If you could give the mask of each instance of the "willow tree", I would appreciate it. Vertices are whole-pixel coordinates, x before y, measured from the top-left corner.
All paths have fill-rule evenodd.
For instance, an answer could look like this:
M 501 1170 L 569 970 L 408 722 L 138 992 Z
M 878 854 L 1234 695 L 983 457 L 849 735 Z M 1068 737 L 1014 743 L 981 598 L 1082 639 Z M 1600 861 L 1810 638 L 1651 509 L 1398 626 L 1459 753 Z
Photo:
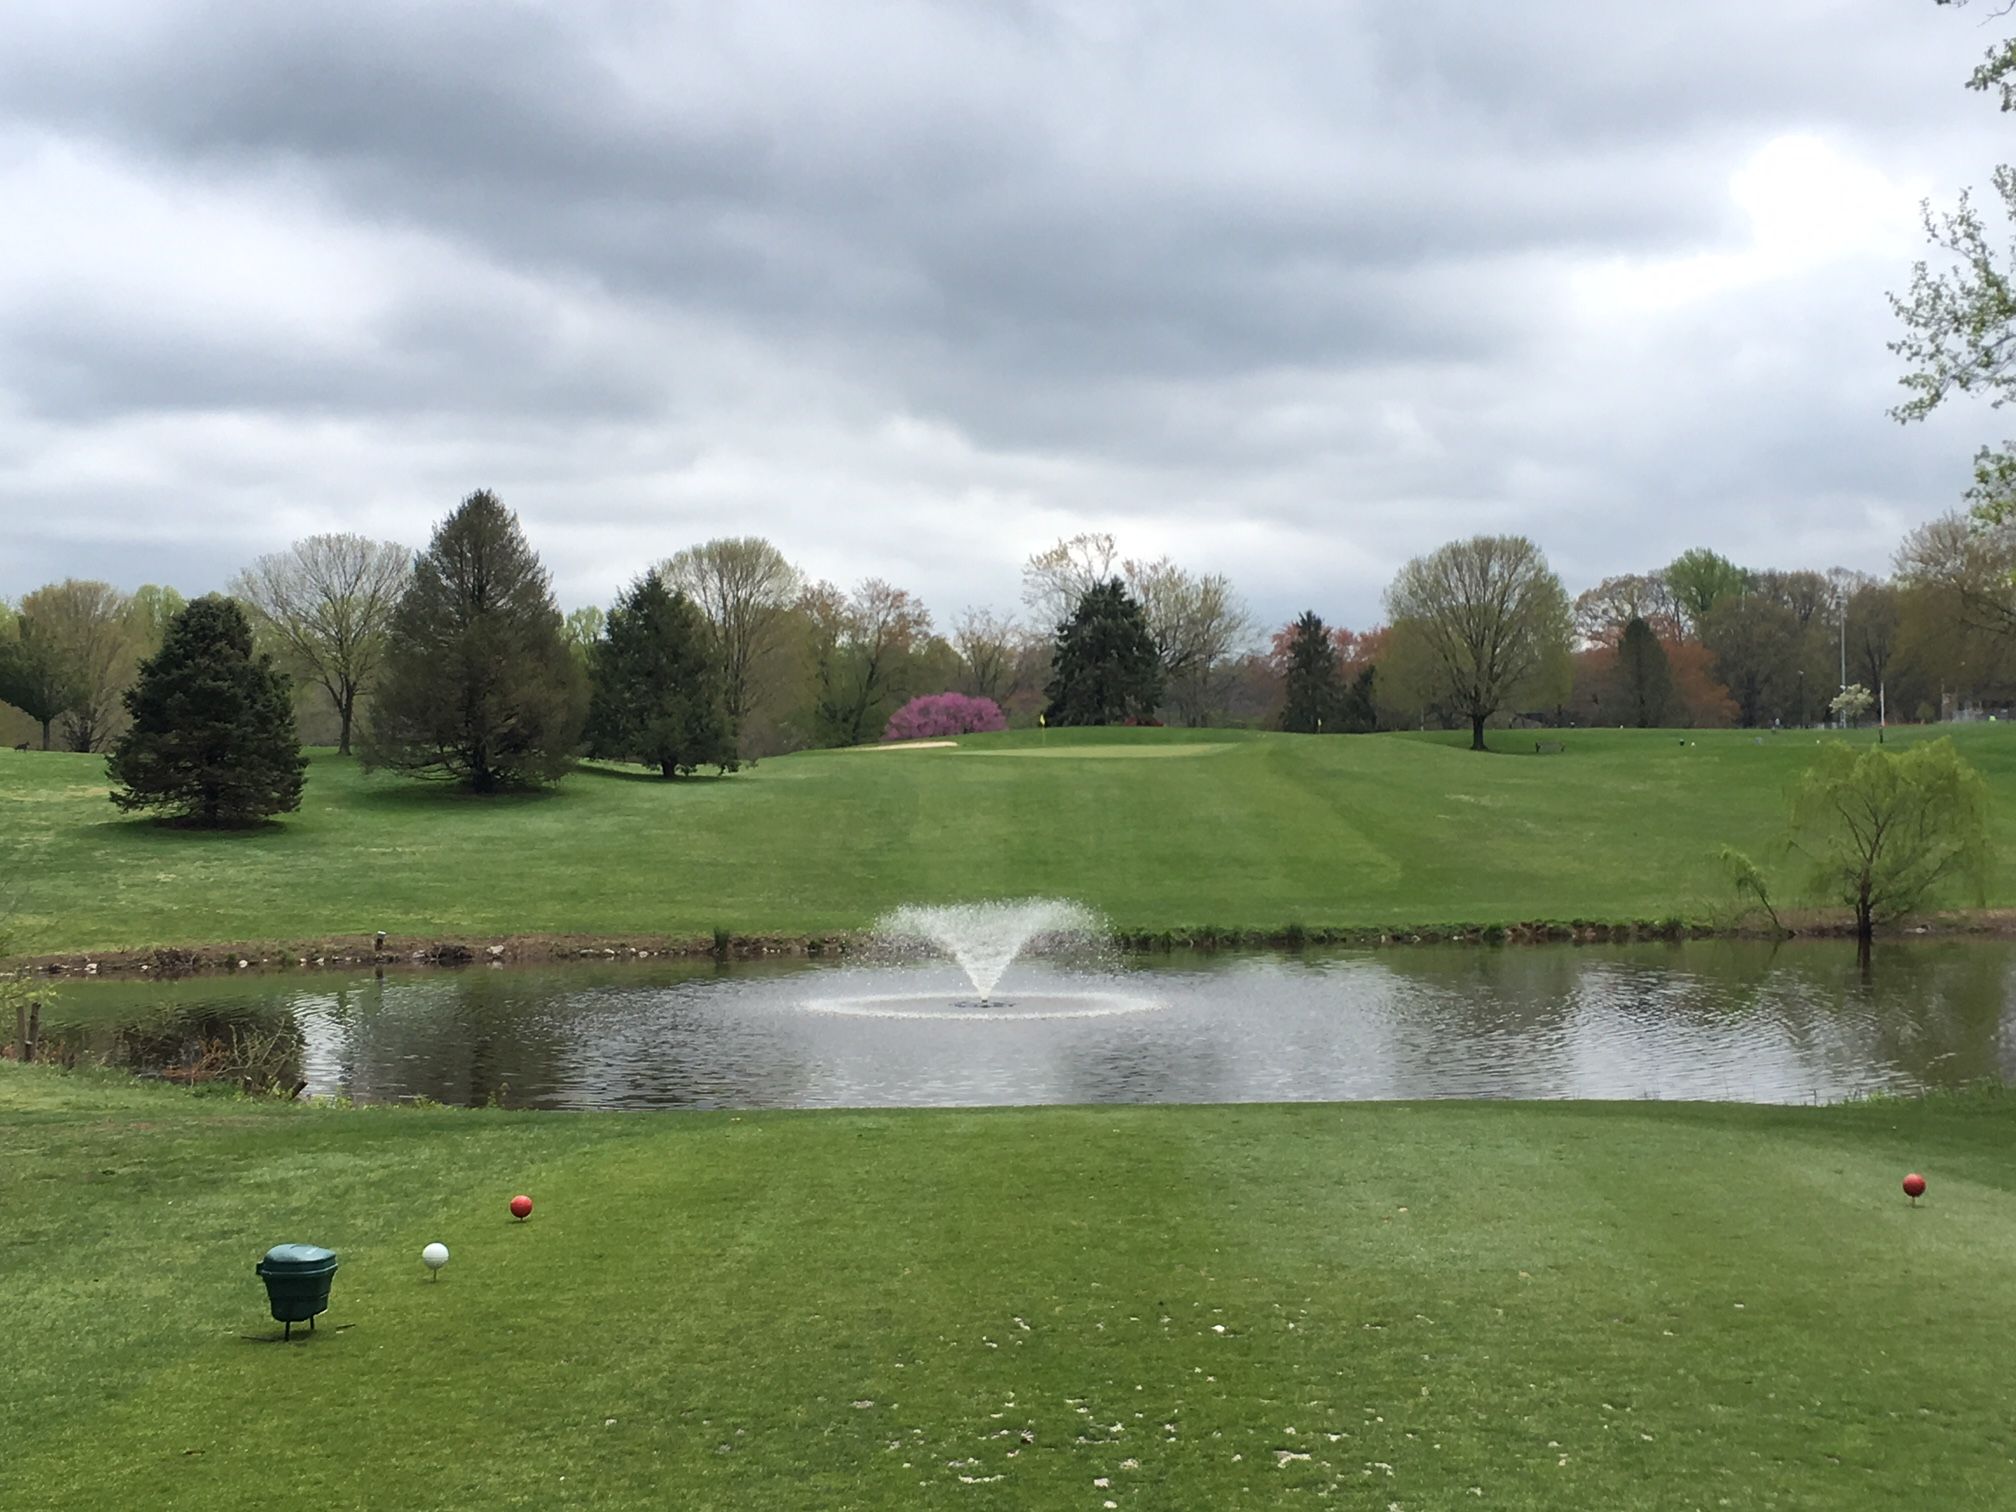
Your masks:
M 577 754 L 586 708 L 585 678 L 565 639 L 547 572 L 525 539 L 516 518 L 489 490 L 471 493 L 437 528 L 389 622 L 383 676 L 365 723 L 365 765 L 461 782 L 482 793 L 555 781 L 570 769 Z
M 1567 695 L 1571 672 L 1572 611 L 1567 595 L 1537 546 L 1525 537 L 1478 537 L 1449 545 L 1405 565 L 1385 594 L 1392 624 L 1388 663 L 1418 685 L 1413 690 L 1422 704 L 1442 707 L 1471 724 L 1473 750 L 1483 751 L 1486 720 L 1507 708 L 1554 704 Z
M 1917 911 L 1948 884 L 1965 884 L 1979 900 L 1991 860 L 1986 782 L 1956 751 L 1949 737 L 1901 752 L 1876 745 L 1856 750 L 1840 742 L 1829 742 L 1795 788 L 1791 814 L 1794 843 L 1811 864 L 1811 886 L 1820 897 L 1851 908 L 1858 938 L 1867 943 L 1876 927 Z

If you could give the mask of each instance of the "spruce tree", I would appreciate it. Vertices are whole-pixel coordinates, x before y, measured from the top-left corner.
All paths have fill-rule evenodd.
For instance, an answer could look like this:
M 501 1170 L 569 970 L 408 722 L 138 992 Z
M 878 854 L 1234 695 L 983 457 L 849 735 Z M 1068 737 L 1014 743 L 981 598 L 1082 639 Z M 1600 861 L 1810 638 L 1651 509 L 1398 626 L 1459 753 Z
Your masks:
M 1335 730 L 1339 699 L 1338 668 L 1335 646 L 1325 622 L 1311 610 L 1301 615 L 1289 631 L 1284 686 L 1285 700 L 1281 719 L 1282 729 L 1289 732 L 1318 733 L 1327 727 Z
M 656 766 L 667 779 L 708 764 L 727 772 L 737 765 L 735 736 L 723 700 L 719 661 L 707 619 L 685 594 L 668 590 L 660 574 L 653 571 L 620 594 L 590 654 L 591 697 L 588 724 L 589 755 Z
M 469 495 L 437 528 L 389 622 L 385 662 L 366 729 L 365 765 L 463 782 L 479 793 L 552 782 L 569 770 L 577 754 L 586 704 L 585 680 L 566 642 L 548 574 L 526 541 L 515 516 L 488 490 Z
M 161 650 L 141 664 L 137 682 L 123 696 L 132 723 L 107 761 L 115 785 L 110 799 L 123 810 L 157 809 L 206 827 L 246 824 L 299 808 L 305 767 L 293 716 L 290 678 L 275 669 L 270 656 L 255 652 L 249 622 L 236 601 L 213 594 L 189 604 L 170 619 Z
M 1673 683 L 1668 654 L 1646 621 L 1634 615 L 1626 624 L 1618 647 L 1618 669 L 1624 692 L 1628 723 L 1639 728 L 1652 728 L 1663 723 L 1673 695 Z
M 1047 688 L 1047 721 L 1054 725 L 1110 725 L 1151 718 L 1163 695 L 1163 670 L 1141 608 L 1117 577 L 1088 588 L 1070 618 L 1058 627 L 1053 653 L 1053 673 Z

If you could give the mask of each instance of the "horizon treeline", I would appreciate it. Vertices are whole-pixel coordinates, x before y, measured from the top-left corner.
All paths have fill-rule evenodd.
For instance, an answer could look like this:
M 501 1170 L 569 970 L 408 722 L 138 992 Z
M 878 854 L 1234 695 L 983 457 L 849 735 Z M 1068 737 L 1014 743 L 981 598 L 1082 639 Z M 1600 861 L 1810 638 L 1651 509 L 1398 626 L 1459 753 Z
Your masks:
M 2016 702 L 2016 531 L 1951 513 L 1910 532 L 1885 578 L 1839 569 L 1752 570 L 1704 548 L 1608 577 L 1571 600 L 1532 542 L 1501 536 L 1454 543 L 1407 565 L 1387 593 L 1383 622 L 1354 627 L 1327 621 L 1317 605 L 1279 628 L 1257 622 L 1226 575 L 1126 556 L 1112 535 L 1088 533 L 1062 540 L 1024 562 L 1021 614 L 969 607 L 942 621 L 911 591 L 876 577 L 846 588 L 808 576 L 774 543 L 756 536 L 714 538 L 640 565 L 612 605 L 550 613 L 587 697 L 598 654 L 651 664 L 634 639 L 608 649 L 611 610 L 634 625 L 646 583 L 655 583 L 648 612 L 705 640 L 706 690 L 676 740 L 714 764 L 878 739 L 909 700 L 949 693 L 997 704 L 1011 728 L 1054 717 L 1353 733 L 1400 728 L 1531 725 L 1768 726 L 1827 722 L 1844 687 L 1861 686 L 1891 723 L 1947 719 Z M 246 564 L 226 589 L 245 609 L 261 648 L 293 676 L 296 720 L 305 743 L 352 749 L 371 711 L 422 554 L 402 544 L 323 534 Z M 0 604 L 0 741 L 106 752 L 124 730 L 123 696 L 186 600 L 173 586 L 149 584 L 129 593 L 95 580 L 65 579 Z M 1089 611 L 1131 637 L 1128 693 L 1087 698 L 1082 644 L 1059 636 Z M 660 730 L 650 763 L 690 768 Z M 591 745 L 608 752 L 612 717 L 606 701 Z

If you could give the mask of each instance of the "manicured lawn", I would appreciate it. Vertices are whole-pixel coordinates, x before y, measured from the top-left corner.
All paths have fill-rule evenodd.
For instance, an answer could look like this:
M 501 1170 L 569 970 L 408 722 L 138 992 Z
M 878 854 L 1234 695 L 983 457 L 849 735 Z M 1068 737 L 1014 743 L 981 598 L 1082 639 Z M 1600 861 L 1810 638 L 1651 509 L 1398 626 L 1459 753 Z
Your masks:
M 1604 1104 L 1462 1104 L 731 1115 L 537 1115 L 259 1105 L 0 1064 L 0 1505 L 25 1508 L 182 1507 L 1225 1507 L 1317 1502 L 1386 1508 L 1983 1507 L 2007 1505 L 2016 1465 L 2002 1341 L 2016 1335 L 2016 1103 L 2001 1094 L 1824 1109 Z M 342 1254 L 332 1310 L 309 1342 L 274 1344 L 252 1263 L 281 1240 L 319 1241 Z M 455 1255 L 437 1283 L 424 1280 L 417 1252 L 439 1238 Z M 1907 1168 L 1930 1175 L 1928 1202 L 1913 1211 L 1897 1189 Z M 531 1223 L 513 1225 L 503 1205 L 519 1189 L 538 1199 Z
M 1534 755 L 1532 737 L 1499 734 L 1505 754 L 1476 756 L 1456 736 L 1318 738 L 1219 732 L 1090 730 L 970 738 L 955 749 L 820 752 L 773 760 L 730 778 L 670 784 L 627 770 L 587 768 L 549 794 L 485 799 L 361 771 L 328 754 L 313 763 L 303 812 L 258 832 L 207 836 L 120 817 L 106 801 L 102 761 L 89 757 L 0 752 L 0 862 L 26 877 L 21 946 L 31 952 L 347 936 L 534 933 L 809 934 L 858 929 L 901 902 L 1060 893 L 1102 908 L 1118 929 L 1347 927 L 1703 917 L 1728 899 L 1712 855 L 1726 841 L 1766 854 L 1781 826 L 1785 791 L 1814 751 L 1812 734 L 1565 732 L 1561 755 Z M 1990 780 L 2003 839 L 2016 813 L 2016 731 L 1982 727 L 1955 737 Z M 2016 905 L 2016 849 L 2000 843 L 1990 902 Z

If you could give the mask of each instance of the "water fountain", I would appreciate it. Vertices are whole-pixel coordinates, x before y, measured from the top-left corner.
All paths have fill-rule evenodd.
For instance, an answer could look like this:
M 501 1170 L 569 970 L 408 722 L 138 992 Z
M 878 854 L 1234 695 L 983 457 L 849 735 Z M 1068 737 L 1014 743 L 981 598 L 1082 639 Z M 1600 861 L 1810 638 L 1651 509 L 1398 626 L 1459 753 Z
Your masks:
M 861 1016 L 990 1019 L 1093 1017 L 1140 1012 L 1160 1006 L 1157 999 L 1088 986 L 1112 972 L 1113 960 L 1102 918 L 1085 906 L 1063 899 L 1033 898 L 943 905 L 908 905 L 888 914 L 873 928 L 879 954 L 914 965 L 931 960 L 950 961 L 963 973 L 968 991 L 954 994 L 909 992 L 817 999 L 804 1005 L 818 1011 Z M 998 994 L 1003 977 L 1018 960 L 1039 960 L 1045 971 L 1007 998 Z

